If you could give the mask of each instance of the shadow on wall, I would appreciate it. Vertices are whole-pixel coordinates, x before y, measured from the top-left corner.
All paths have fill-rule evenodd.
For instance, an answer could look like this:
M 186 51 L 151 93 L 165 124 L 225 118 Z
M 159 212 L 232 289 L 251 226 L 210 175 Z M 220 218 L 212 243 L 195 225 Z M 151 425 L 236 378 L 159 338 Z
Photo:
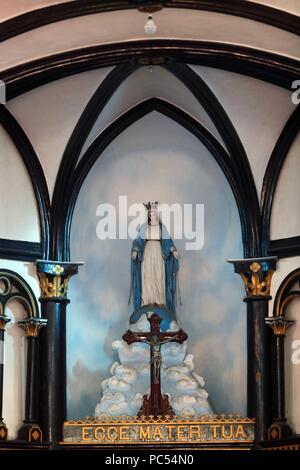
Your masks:
M 68 412 L 68 416 L 74 419 L 79 419 L 87 416 L 91 417 L 94 415 L 95 407 L 95 397 L 100 396 L 101 390 L 101 382 L 107 377 L 107 371 L 99 369 L 92 371 L 82 362 L 78 359 L 72 370 L 72 375 L 68 377 L 68 391 L 71 398 L 69 401 Z

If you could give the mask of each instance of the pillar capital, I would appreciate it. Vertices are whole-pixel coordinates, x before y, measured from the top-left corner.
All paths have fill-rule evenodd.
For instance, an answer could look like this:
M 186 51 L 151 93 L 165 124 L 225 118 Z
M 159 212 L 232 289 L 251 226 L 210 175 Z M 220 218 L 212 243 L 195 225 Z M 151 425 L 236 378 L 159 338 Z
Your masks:
M 7 323 L 11 321 L 6 315 L 0 315 L 0 331 L 4 331 Z
M 61 300 L 68 301 L 67 297 L 68 285 L 69 279 L 78 272 L 78 267 L 84 263 L 63 262 L 59 261 L 42 260 L 38 260 L 35 262 L 40 285 L 41 295 L 40 300 L 52 300 L 57 301 Z
M 25 330 L 27 338 L 28 337 L 37 337 L 41 328 L 47 325 L 47 320 L 39 317 L 28 317 L 18 322 L 19 327 Z
M 267 299 L 271 299 L 270 293 L 272 276 L 276 269 L 277 257 L 260 257 L 258 258 L 250 258 L 233 260 L 231 259 L 227 261 L 234 265 L 235 272 L 241 276 L 245 284 L 246 296 L 245 300 L 259 300 L 260 298 Z
M 276 316 L 274 317 L 269 317 L 265 318 L 265 323 L 272 328 L 273 332 L 275 336 L 285 336 L 288 329 L 288 328 L 294 324 L 294 320 L 288 320 L 284 317 L 282 316 Z

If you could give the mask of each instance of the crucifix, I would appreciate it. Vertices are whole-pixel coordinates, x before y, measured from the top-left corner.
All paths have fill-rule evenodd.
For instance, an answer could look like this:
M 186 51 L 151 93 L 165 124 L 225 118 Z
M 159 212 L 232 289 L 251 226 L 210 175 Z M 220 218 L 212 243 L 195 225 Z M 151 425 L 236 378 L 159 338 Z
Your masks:
M 170 342 L 177 342 L 181 344 L 187 339 L 187 334 L 181 329 L 176 332 L 168 332 L 164 333 L 160 331 L 161 318 L 156 314 L 152 314 L 148 320 L 150 323 L 150 332 L 143 332 L 139 333 L 128 330 L 123 336 L 123 340 L 129 345 L 135 342 L 140 342 L 148 344 L 150 347 L 151 384 L 150 395 L 143 395 L 143 404 L 138 414 L 139 417 L 144 416 L 148 417 L 151 415 L 155 417 L 174 416 L 174 412 L 169 402 L 168 396 L 161 393 L 161 376 L 160 378 L 162 360 L 161 351 L 161 345 Z

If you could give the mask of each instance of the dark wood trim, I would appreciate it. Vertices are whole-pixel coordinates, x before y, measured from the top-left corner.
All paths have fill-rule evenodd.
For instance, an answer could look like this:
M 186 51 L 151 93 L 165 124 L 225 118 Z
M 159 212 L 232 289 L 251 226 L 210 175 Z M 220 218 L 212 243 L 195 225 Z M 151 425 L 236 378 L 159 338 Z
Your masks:
M 237 203 L 241 221 L 244 249 L 246 255 L 253 251 L 251 234 L 252 228 L 249 222 L 250 217 L 248 213 L 248 207 L 245 207 L 243 194 L 244 188 L 240 181 L 235 180 L 232 165 L 232 161 L 226 150 L 210 132 L 192 117 L 177 107 L 161 99 L 154 98 L 143 101 L 122 115 L 103 131 L 94 141 L 83 156 L 77 166 L 73 178 L 70 178 L 68 184 L 69 188 L 68 197 L 60 201 L 62 214 L 60 219 L 62 222 L 58 228 L 56 243 L 56 258 L 67 262 L 70 258 L 69 247 L 70 231 L 73 212 L 76 201 L 81 187 L 86 177 L 93 165 L 110 143 L 127 128 L 135 122 L 151 112 L 155 110 L 174 120 L 185 128 L 199 139 L 208 149 L 217 161 L 225 175 L 231 187 Z
M 282 440 L 264 441 L 260 442 L 260 445 L 261 449 L 259 450 L 268 450 L 275 451 L 279 450 L 281 451 L 300 450 L 300 434 L 295 434 L 291 436 L 284 438 L 280 439 Z M 299 457 L 298 453 L 294 454 L 297 459 L 297 461 Z M 283 459 L 286 460 L 286 455 L 283 454 Z M 276 460 L 278 457 L 278 452 L 276 452 L 275 457 L 276 455 Z M 290 464 L 290 459 L 288 459 L 288 460 Z M 292 454 L 289 454 L 289 458 L 290 456 Z
M 55 185 L 52 202 L 53 225 L 52 236 L 54 241 L 57 235 L 57 229 L 59 225 L 63 224 L 61 209 L 61 199 L 67 198 L 68 184 L 71 175 L 73 174 L 83 146 L 95 122 L 107 103 L 124 80 L 139 67 L 137 64 L 131 63 L 121 65 L 112 70 L 100 85 L 86 106 L 78 121 L 66 146 L 60 165 Z M 55 242 L 51 244 L 53 260 L 56 252 Z
M 41 258 L 42 254 L 41 244 L 39 243 L 24 241 L 19 241 L 3 239 L 0 239 L 0 259 L 6 259 L 20 261 L 34 261 Z
M 277 141 L 268 163 L 264 176 L 261 195 L 262 219 L 262 245 L 263 255 L 265 255 L 272 250 L 272 241 L 270 244 L 270 222 L 273 202 L 279 175 L 292 144 L 300 129 L 300 104 L 295 109 L 286 123 Z
M 133 61 L 140 62 L 143 58 L 156 57 L 177 62 L 209 66 L 235 72 L 263 80 L 285 88 L 290 89 L 292 81 L 297 80 L 300 75 L 300 61 L 264 51 L 232 44 L 199 41 L 177 40 L 155 40 L 129 41 L 130 42 L 95 46 L 67 51 L 13 67 L 0 73 L 0 79 L 6 83 L 8 100 L 37 87 L 66 76 L 101 67 L 123 64 Z
M 136 8 L 138 4 L 147 3 L 142 1 L 128 0 L 108 0 L 99 2 L 99 0 L 76 0 L 71 2 L 63 3 L 32 10 L 14 17 L 2 22 L 1 27 L 0 42 L 36 28 L 56 22 L 86 15 Z M 299 16 L 268 6 L 241 0 L 173 0 L 164 2 L 164 7 L 169 8 L 176 8 L 209 11 L 246 18 L 282 29 L 295 34 L 300 34 L 299 21 Z
M 251 216 L 252 233 L 253 239 L 251 245 L 255 250 L 247 255 L 253 257 L 260 256 L 261 252 L 260 243 L 260 211 L 258 198 L 255 184 L 251 168 L 243 145 L 233 125 L 226 112 L 214 94 L 203 79 L 187 65 L 174 63 L 170 63 L 164 66 L 167 70 L 181 80 L 206 111 L 216 127 L 225 144 L 233 162 L 234 177 L 237 181 L 241 180 L 240 184 L 244 186 L 245 192 L 245 198 L 244 203 L 248 208 L 248 212 Z
M 272 240 L 269 243 L 268 256 L 276 256 L 279 258 L 285 258 L 297 256 L 300 256 L 300 236 L 291 237 L 282 239 Z
M 276 294 L 273 305 L 273 317 L 274 317 L 280 313 L 283 302 L 289 294 L 292 288 L 295 284 L 300 282 L 300 268 L 296 268 L 296 269 L 292 271 L 284 278 L 279 287 L 276 293 Z M 282 314 L 283 315 L 285 315 L 285 308 Z
M 4 128 L 12 140 L 18 151 L 24 163 L 31 181 L 35 196 L 39 215 L 41 239 L 41 243 L 40 247 L 43 259 L 49 257 L 50 239 L 50 199 L 46 180 L 43 169 L 32 145 L 24 131 L 12 114 L 2 105 L 0 105 L 0 123 Z

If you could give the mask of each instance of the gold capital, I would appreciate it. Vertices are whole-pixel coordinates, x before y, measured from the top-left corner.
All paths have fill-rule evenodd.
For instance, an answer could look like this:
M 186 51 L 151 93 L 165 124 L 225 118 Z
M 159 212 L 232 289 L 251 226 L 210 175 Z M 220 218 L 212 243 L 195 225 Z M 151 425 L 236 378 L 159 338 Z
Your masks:
M 269 317 L 265 319 L 266 324 L 271 327 L 275 336 L 285 336 L 288 329 L 288 328 L 294 324 L 294 321 L 285 319 L 282 315 L 277 317 Z
M 64 276 L 58 275 L 52 275 L 47 273 L 37 272 L 40 283 L 41 297 L 44 298 L 62 298 L 66 299 L 67 297 L 68 282 L 71 276 L 71 275 Z
M 3 331 L 5 330 L 5 327 L 7 323 L 11 321 L 6 315 L 0 315 L 0 330 Z
M 47 325 L 47 320 L 40 318 L 34 317 L 30 317 L 25 319 L 18 322 L 19 327 L 25 330 L 27 338 L 28 337 L 37 337 L 41 328 Z

